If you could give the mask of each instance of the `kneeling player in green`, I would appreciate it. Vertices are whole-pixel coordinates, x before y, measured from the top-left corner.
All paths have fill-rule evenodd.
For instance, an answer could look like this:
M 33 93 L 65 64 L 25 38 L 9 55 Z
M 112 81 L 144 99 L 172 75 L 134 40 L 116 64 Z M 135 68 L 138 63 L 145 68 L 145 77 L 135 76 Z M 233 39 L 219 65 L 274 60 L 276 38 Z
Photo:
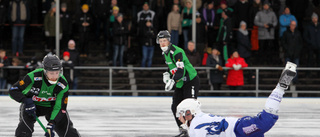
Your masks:
M 54 131 L 61 137 L 80 137 L 78 131 L 74 128 L 66 109 L 68 101 L 68 93 L 69 87 L 66 79 L 62 74 L 62 66 L 59 58 L 55 55 L 48 55 L 44 57 L 43 62 L 43 68 L 37 69 L 27 74 L 24 78 L 16 83 L 11 87 L 9 91 L 10 97 L 16 101 L 21 103 L 19 119 L 20 121 L 16 130 L 15 135 L 17 137 L 31 137 L 34 130 L 34 124 L 36 121 L 36 116 L 45 116 L 48 122 L 47 127 L 47 133 L 44 133 L 46 137 L 54 137 Z

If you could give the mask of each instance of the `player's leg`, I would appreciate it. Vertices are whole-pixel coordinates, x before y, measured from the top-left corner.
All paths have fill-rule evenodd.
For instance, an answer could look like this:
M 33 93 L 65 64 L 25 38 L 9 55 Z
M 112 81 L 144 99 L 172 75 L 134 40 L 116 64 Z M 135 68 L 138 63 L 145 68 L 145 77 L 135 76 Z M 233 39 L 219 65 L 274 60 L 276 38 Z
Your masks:
M 59 136 L 60 137 L 80 137 L 80 135 L 77 130 L 73 127 L 73 124 L 69 117 L 68 112 L 66 112 L 62 119 L 61 119 L 59 123 L 56 123 L 55 131 Z
M 200 87 L 200 80 L 198 76 L 197 75 L 194 79 L 186 83 L 185 84 L 182 88 L 183 90 L 183 99 L 189 98 L 193 98 L 197 99 Z
M 31 116 L 30 116 L 24 111 L 25 107 L 26 106 L 22 103 L 20 107 L 19 122 L 18 126 L 15 132 L 15 136 L 18 137 L 32 137 L 32 133 L 34 132 L 34 127 L 35 119 Z
M 175 88 L 175 90 L 173 94 L 172 101 L 171 109 L 174 117 L 176 121 L 178 127 L 182 124 L 176 116 L 176 109 L 178 105 L 183 99 L 183 92 L 182 88 Z

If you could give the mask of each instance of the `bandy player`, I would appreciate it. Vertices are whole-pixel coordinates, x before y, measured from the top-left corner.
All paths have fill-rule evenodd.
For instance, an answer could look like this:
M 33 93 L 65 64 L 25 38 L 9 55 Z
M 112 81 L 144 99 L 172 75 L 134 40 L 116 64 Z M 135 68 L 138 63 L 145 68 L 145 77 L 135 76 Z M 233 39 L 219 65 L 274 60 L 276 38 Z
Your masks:
M 278 83 L 276 87 L 272 92 L 268 98 L 266 102 L 264 110 L 256 116 L 252 117 L 248 116 L 240 118 L 230 117 L 223 117 L 205 113 L 202 112 L 200 108 L 201 105 L 200 102 L 195 99 L 191 98 L 183 100 L 177 107 L 177 116 L 179 116 L 179 120 L 184 124 L 182 126 L 187 129 L 190 137 L 263 137 L 265 133 L 271 129 L 278 119 L 278 115 L 277 115 L 279 108 L 284 92 L 288 87 L 293 79 L 296 75 L 296 64 L 290 63 L 292 62 L 287 62 L 286 66 L 282 73 Z

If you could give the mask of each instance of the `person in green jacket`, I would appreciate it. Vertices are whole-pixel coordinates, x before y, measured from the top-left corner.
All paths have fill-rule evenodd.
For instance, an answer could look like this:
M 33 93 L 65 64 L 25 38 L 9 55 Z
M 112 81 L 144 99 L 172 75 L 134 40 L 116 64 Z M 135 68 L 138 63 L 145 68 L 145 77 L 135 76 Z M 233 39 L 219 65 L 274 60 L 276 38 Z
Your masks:
M 44 133 L 46 137 L 53 137 L 54 135 L 53 129 L 60 137 L 80 137 L 78 131 L 74 128 L 67 111 L 68 98 L 68 94 L 69 86 L 66 79 L 62 74 L 62 65 L 59 58 L 55 55 L 46 55 L 43 60 L 43 67 L 35 70 L 29 73 L 21 80 L 15 83 L 9 90 L 10 97 L 17 102 L 21 103 L 19 119 L 20 121 L 16 130 L 15 136 L 20 137 L 31 137 L 34 130 L 34 124 L 36 121 L 36 116 L 44 116 L 48 122 L 47 127 L 46 126 L 48 132 Z
M 182 49 L 175 45 L 170 42 L 171 35 L 167 30 L 163 30 L 158 33 L 156 41 L 160 46 L 161 50 L 163 51 L 162 54 L 165 60 L 165 63 L 169 66 L 168 72 L 163 72 L 163 81 L 166 85 L 165 86 L 165 91 L 170 91 L 175 84 L 175 90 L 173 95 L 173 99 L 171 108 L 175 119 L 181 133 L 177 136 L 181 137 L 188 136 L 187 131 L 181 127 L 181 123 L 182 124 L 176 116 L 176 109 L 178 104 L 182 101 L 187 98 L 197 98 L 199 90 L 200 85 L 200 81 L 197 72 L 189 61 L 183 49 Z

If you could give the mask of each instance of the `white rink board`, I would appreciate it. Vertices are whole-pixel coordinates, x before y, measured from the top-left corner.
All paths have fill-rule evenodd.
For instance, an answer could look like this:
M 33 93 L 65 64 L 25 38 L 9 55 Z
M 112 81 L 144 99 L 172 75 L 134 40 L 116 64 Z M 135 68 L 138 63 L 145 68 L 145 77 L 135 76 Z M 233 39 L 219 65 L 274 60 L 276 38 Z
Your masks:
M 76 129 L 77 128 L 82 137 L 167 137 L 171 137 L 178 134 L 178 129 L 173 118 L 171 111 L 171 97 L 117 97 L 83 96 L 69 96 L 68 111 Z M 279 119 L 275 126 L 264 136 L 266 137 L 320 137 L 320 98 L 283 98 L 279 114 Z M 206 113 L 211 113 L 216 115 L 241 117 L 247 115 L 254 116 L 264 108 L 266 98 L 233 98 L 219 97 L 215 98 L 199 97 L 202 104 L 202 110 Z M 18 122 L 19 104 L 13 100 L 8 96 L 0 96 L 0 137 L 13 137 Z M 35 123 L 35 128 L 34 137 L 43 137 L 44 133 L 38 123 Z M 47 123 L 43 117 L 39 118 L 45 126 Z

